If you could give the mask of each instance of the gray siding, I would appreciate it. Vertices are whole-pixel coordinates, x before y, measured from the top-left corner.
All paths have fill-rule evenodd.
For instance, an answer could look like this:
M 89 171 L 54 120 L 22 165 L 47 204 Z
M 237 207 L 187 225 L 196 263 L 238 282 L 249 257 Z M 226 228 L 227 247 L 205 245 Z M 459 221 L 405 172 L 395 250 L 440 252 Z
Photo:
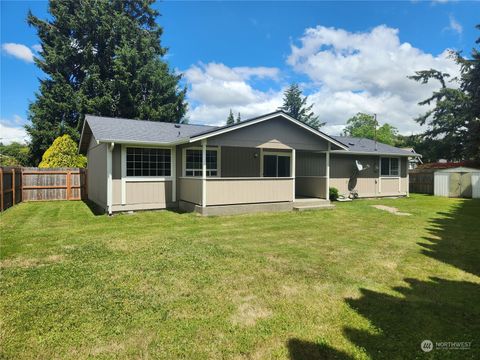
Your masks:
M 221 173 L 222 177 L 260 177 L 260 150 L 253 148 L 229 147 L 221 147 Z
M 279 118 L 274 119 L 245 127 L 232 132 L 222 134 L 208 140 L 209 145 L 233 146 L 244 147 L 259 147 L 277 149 L 283 149 L 294 148 L 298 150 L 327 150 L 327 142 L 318 136 L 279 116 Z
M 92 136 L 87 153 L 87 173 L 88 195 L 88 199 L 92 201 L 105 210 L 107 206 L 107 144 L 97 144 L 94 138 Z

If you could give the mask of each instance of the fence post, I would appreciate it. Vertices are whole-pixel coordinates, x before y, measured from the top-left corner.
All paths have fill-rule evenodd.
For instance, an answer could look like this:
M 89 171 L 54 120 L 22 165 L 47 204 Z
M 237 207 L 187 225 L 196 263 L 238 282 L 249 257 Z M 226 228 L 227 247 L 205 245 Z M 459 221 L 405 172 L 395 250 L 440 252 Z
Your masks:
M 1 198 L 0 203 L 1 203 L 0 207 L 0 211 L 3 211 L 4 207 L 4 200 L 3 177 L 3 168 L 0 168 L 0 190 Z
M 16 182 L 15 175 L 16 169 L 14 168 L 10 171 L 12 171 L 12 206 L 14 206 L 16 202 Z
M 70 200 L 71 184 L 70 185 L 71 177 L 71 173 L 69 169 L 66 174 L 67 178 L 66 179 L 66 184 L 67 188 L 66 191 L 66 200 Z

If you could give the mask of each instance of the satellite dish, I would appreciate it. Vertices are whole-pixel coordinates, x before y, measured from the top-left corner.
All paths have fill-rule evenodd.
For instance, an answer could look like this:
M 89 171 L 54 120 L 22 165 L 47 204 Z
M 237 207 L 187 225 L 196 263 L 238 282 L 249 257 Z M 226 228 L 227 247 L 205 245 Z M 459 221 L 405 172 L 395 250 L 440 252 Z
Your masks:
M 364 166 L 357 160 L 354 162 L 356 163 L 356 167 L 359 172 L 365 170 L 369 168 L 369 165 Z

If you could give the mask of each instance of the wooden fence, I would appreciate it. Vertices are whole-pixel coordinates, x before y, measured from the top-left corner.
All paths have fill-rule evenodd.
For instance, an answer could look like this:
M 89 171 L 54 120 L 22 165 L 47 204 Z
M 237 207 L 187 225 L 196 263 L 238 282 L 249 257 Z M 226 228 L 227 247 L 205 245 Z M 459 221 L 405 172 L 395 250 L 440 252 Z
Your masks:
M 409 172 L 409 193 L 431 194 L 435 193 L 434 192 L 434 176 L 433 171 L 429 171 L 421 172 L 419 171 Z
M 53 169 L 0 167 L 0 206 L 2 211 L 22 201 L 39 201 L 62 200 L 80 200 L 86 198 L 87 191 L 86 170 L 77 168 L 57 168 Z

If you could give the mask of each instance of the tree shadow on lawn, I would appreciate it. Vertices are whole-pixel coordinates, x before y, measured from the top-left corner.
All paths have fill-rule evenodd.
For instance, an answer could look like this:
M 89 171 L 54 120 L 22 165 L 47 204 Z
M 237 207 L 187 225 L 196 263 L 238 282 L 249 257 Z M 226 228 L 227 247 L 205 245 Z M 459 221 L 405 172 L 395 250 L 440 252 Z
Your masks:
M 366 289 L 360 289 L 362 296 L 357 299 L 345 299 L 346 303 L 361 316 L 369 320 L 371 327 L 371 332 L 351 327 L 344 327 L 344 334 L 353 344 L 362 349 L 373 359 L 437 358 L 448 359 L 469 359 L 480 358 L 480 285 L 474 282 L 460 281 L 430 277 L 428 281 L 408 278 L 404 280 L 409 286 L 392 288 L 399 296 L 377 292 Z M 422 253 L 432 258 L 478 276 L 480 263 L 480 201 L 465 200 L 449 212 L 438 213 L 439 217 L 432 220 L 429 228 L 430 236 L 424 238 L 434 244 L 419 243 L 424 249 Z M 294 339 L 288 343 L 291 360 L 308 359 L 346 359 L 350 356 L 325 345 L 304 342 Z M 436 348 L 437 342 L 471 342 L 470 349 L 466 350 L 442 349 Z M 430 352 L 422 352 L 420 345 L 423 340 L 432 340 L 434 349 Z

